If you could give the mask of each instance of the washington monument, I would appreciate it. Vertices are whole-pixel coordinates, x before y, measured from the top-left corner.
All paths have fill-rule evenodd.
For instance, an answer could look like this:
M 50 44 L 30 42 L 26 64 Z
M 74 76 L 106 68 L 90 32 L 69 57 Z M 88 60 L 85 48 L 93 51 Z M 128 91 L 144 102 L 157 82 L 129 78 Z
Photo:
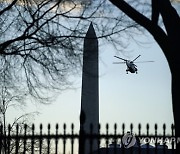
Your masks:
M 90 145 L 90 141 L 88 140 L 84 140 L 83 135 L 92 133 L 98 135 L 99 131 L 98 129 L 99 121 L 99 78 L 98 71 L 99 73 L 98 54 L 98 40 L 92 23 L 91 23 L 87 32 L 84 40 L 83 59 L 83 63 L 82 84 L 81 104 L 80 123 L 80 134 L 81 136 L 79 148 L 79 154 L 88 154 L 98 149 L 98 142 L 94 140 L 93 141 L 92 145 Z M 94 129 L 90 129 L 90 125 L 92 125 Z

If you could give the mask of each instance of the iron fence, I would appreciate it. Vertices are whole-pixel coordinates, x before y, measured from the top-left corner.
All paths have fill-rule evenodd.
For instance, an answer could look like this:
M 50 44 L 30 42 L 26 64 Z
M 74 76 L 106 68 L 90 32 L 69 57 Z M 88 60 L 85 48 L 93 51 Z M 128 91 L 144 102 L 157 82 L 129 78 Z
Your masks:
M 63 129 L 61 131 L 58 124 L 56 124 L 54 133 L 51 132 L 51 127 L 49 123 L 46 134 L 43 131 L 43 125 L 39 125 L 39 131 L 35 131 L 35 125 L 30 126 L 26 125 L 17 125 L 14 131 L 10 125 L 6 128 L 7 127 L 0 126 L 0 154 L 56 154 L 73 154 L 77 153 L 82 154 L 94 153 L 95 154 L 122 154 L 120 153 L 129 154 L 175 154 L 176 145 L 180 140 L 180 138 L 175 137 L 174 132 L 174 125 L 171 125 L 170 132 L 166 132 L 166 127 L 165 123 L 160 134 L 157 125 L 154 126 L 154 130 L 152 133 L 150 130 L 149 124 L 146 125 L 146 129 L 143 134 L 141 126 L 139 123 L 137 131 L 133 131 L 133 126 L 131 123 L 129 131 L 125 129 L 125 124 L 123 124 L 121 128 L 118 128 L 116 124 L 114 125 L 113 132 L 110 131 L 108 123 L 105 127 L 103 132 L 99 124 L 99 133 L 97 134 L 92 133 L 93 127 L 91 124 L 90 129 L 90 133 L 86 133 L 86 131 L 82 129 L 76 134 L 73 123 L 69 132 L 67 132 L 67 128 L 66 124 L 63 125 Z M 93 144 L 97 144 L 97 149 L 93 149 Z

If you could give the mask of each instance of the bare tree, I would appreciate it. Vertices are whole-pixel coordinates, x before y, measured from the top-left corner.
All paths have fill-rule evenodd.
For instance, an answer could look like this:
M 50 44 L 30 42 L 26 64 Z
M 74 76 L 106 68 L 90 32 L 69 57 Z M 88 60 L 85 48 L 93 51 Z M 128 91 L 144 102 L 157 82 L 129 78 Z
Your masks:
M 27 139 L 26 136 L 28 134 L 34 134 L 35 132 L 35 127 L 32 123 L 34 116 L 38 114 L 38 112 L 25 113 L 18 117 L 14 117 L 13 123 L 9 124 L 11 123 L 7 120 L 8 114 L 8 110 L 13 107 L 14 109 L 17 108 L 23 108 L 22 105 L 26 105 L 23 103 L 24 99 L 24 95 L 16 95 L 11 96 L 11 92 L 10 88 L 2 87 L 1 86 L 0 101 L 0 153 L 6 154 L 9 153 L 13 154 L 18 153 L 22 153 L 27 152 L 32 153 L 32 150 L 37 151 L 41 151 L 41 153 L 47 153 L 47 151 L 51 149 L 51 144 L 47 145 L 48 141 L 44 139 Z M 24 136 L 24 138 L 16 138 L 16 136 Z M 40 126 L 41 130 L 42 132 L 42 126 Z M 15 88 L 14 86 L 13 89 Z
M 179 43 L 180 33 L 180 20 L 179 16 L 177 12 L 171 4 L 169 0 L 152 0 L 151 3 L 152 16 L 149 18 L 144 15 L 134 8 L 129 4 L 123 0 L 110 0 L 111 2 L 126 14 L 132 19 L 147 30 L 154 38 L 159 45 L 167 59 L 168 62 L 171 70 L 172 80 L 172 96 L 173 110 L 175 126 L 175 133 L 177 137 L 180 137 L 180 123 L 178 118 L 180 117 L 180 111 L 179 113 L 180 105 L 180 97 L 179 92 L 180 82 L 179 77 L 180 79 L 180 75 L 178 71 L 180 67 L 179 59 L 180 55 L 180 47 Z M 161 15 L 165 29 L 161 26 L 158 24 L 159 18 L 160 14 Z M 178 143 L 176 149 L 177 147 L 177 153 L 180 153 L 180 143 Z
M 32 124 L 29 121 L 30 116 L 32 116 L 32 114 L 25 114 L 16 119 L 12 125 L 10 125 L 10 124 L 6 126 L 0 124 L 0 134 L 2 138 L 0 140 L 1 145 L 0 148 L 0 152 L 4 154 L 9 153 L 13 154 L 18 153 L 22 153 L 26 152 L 28 153 L 32 153 L 32 151 L 36 151 L 37 152 L 41 151 L 41 153 L 48 153 L 47 151 L 53 150 L 52 145 L 50 142 L 48 145 L 48 141 L 42 138 L 43 139 L 31 138 L 33 139 L 26 138 L 26 135 L 32 135 L 36 133 L 34 124 Z M 16 137 L 18 136 L 20 137 L 18 138 Z M 24 137 L 21 137 L 19 136 L 23 136 Z
M 70 75 L 76 72 L 81 65 L 82 47 L 82 40 L 90 23 L 93 22 L 98 32 L 98 37 L 109 41 L 113 44 L 120 44 L 124 47 L 121 40 L 115 39 L 113 41 L 112 34 L 113 34 L 119 38 L 125 36 L 130 28 L 137 28 L 137 24 L 125 18 L 123 13 L 117 15 L 114 11 L 111 4 L 104 0 L 97 1 L 81 0 L 8 0 L 4 1 L 0 0 L 0 70 L 0 80 L 1 84 L 5 84 L 12 87 L 17 87 L 13 90 L 17 89 L 23 93 L 32 97 L 44 103 L 48 97 L 53 95 L 56 90 L 64 90 L 71 84 Z M 31 98 L 26 96 L 27 99 Z
M 50 97 L 54 95 L 54 92 L 63 90 L 69 87 L 71 83 L 69 76 L 79 71 L 81 67 L 82 51 L 82 42 L 90 22 L 93 22 L 98 33 L 98 37 L 111 42 L 115 47 L 118 43 L 124 48 L 125 46 L 122 41 L 115 38 L 120 38 L 129 33 L 130 28 L 137 28 L 137 24 L 136 24 L 125 17 L 123 13 L 117 16 L 111 4 L 105 0 L 94 1 L 84 0 L 0 0 L 0 93 L 0 108 L 1 124 L 3 127 L 2 134 L 7 135 L 8 128 L 6 118 L 6 112 L 10 105 L 25 105 L 26 100 L 33 98 L 43 103 L 48 102 Z M 7 152 L 7 141 L 4 139 L 4 151 Z M 18 123 L 20 122 L 16 120 L 20 127 L 19 131 L 25 129 Z M 14 123 L 9 130 L 15 131 Z M 14 147 L 12 142 L 11 150 L 13 153 Z M 104 8 L 108 8 L 105 11 Z M 112 35 L 114 35 L 114 41 Z
M 0 136 L 3 137 L 0 141 L 1 146 L 0 147 L 0 152 L 5 153 L 3 154 L 10 153 L 17 153 L 17 150 L 22 153 L 22 151 L 31 151 L 32 144 L 31 141 L 27 140 L 26 142 L 26 146 L 24 146 L 24 141 L 23 139 L 11 138 L 10 136 L 24 135 L 28 133 L 32 133 L 34 130 L 31 123 L 31 117 L 33 117 L 36 112 L 32 113 L 27 113 L 18 117 L 19 118 L 15 118 L 12 124 L 8 124 L 7 119 L 6 119 L 8 115 L 7 114 L 7 110 L 6 108 L 6 112 L 0 112 Z M 39 142 L 38 140 L 34 140 L 34 146 L 35 148 L 39 148 Z M 46 146 L 42 146 L 44 151 L 47 149 Z M 7 105 L 3 106 L 6 107 L 6 106 Z

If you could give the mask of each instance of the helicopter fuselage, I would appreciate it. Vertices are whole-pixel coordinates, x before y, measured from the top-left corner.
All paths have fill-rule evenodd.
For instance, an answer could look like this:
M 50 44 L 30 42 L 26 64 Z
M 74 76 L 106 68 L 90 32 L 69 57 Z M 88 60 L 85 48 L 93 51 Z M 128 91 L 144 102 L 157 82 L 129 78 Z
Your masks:
M 128 75 L 128 72 L 135 73 L 137 73 L 137 69 L 138 71 L 137 66 L 132 62 L 134 61 L 131 61 L 127 60 L 126 63 L 127 67 L 126 71 Z
M 136 75 L 138 70 L 137 67 L 134 63 L 136 59 L 137 59 L 142 55 L 137 56 L 134 60 L 129 60 L 116 56 L 113 57 L 123 60 L 124 62 L 113 63 L 116 64 L 124 64 L 125 63 L 127 67 L 126 71 L 127 75 L 129 71 L 131 73 L 136 73 Z M 152 61 L 140 61 L 143 62 L 154 62 Z

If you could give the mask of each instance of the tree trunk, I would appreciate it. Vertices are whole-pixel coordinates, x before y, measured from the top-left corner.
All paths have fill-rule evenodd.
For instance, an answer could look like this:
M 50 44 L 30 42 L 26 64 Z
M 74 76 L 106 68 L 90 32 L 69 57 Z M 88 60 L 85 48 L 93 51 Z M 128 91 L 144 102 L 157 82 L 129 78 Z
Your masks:
M 180 70 L 180 65 L 174 63 L 174 64 L 169 63 L 170 65 L 171 70 L 172 74 L 172 93 L 173 111 L 175 126 L 175 133 L 176 137 L 180 137 L 180 123 L 179 119 L 180 115 L 180 95 L 179 91 L 180 85 L 180 74 L 178 70 Z M 177 143 L 176 148 L 177 151 L 176 154 L 180 154 L 180 143 Z M 177 58 L 174 58 L 174 61 L 178 60 L 178 59 L 180 56 L 180 55 L 179 53 Z
M 163 19 L 163 22 L 165 26 L 167 32 L 168 40 L 168 44 L 170 48 L 168 50 L 170 51 L 163 51 L 165 54 L 169 64 L 171 70 L 172 82 L 171 84 L 172 88 L 172 103 L 175 127 L 175 133 L 176 137 L 180 137 L 180 123 L 179 119 L 180 115 L 180 89 L 179 91 L 180 85 L 180 72 L 179 74 L 180 66 L 180 47 L 179 43 L 180 37 L 180 19 L 178 14 L 174 8 L 172 7 L 170 2 L 168 1 L 170 0 L 159 0 L 160 5 L 161 3 L 161 7 L 159 7 L 159 9 Z M 180 143 L 177 143 L 176 148 L 176 154 L 179 154 L 180 152 Z
M 171 70 L 171 75 L 172 79 L 171 83 L 172 101 L 173 112 L 175 128 L 175 135 L 176 137 L 180 137 L 180 123 L 179 119 L 180 115 L 180 89 L 179 91 L 180 85 L 180 72 L 179 74 L 180 66 L 180 59 L 179 61 L 180 55 L 180 47 L 178 43 L 177 42 L 175 46 L 174 43 L 170 45 L 173 46 L 171 51 L 167 53 L 166 54 L 167 59 Z M 177 143 L 176 148 L 176 154 L 180 154 L 180 143 Z M 169 40 L 172 41 L 174 40 Z

